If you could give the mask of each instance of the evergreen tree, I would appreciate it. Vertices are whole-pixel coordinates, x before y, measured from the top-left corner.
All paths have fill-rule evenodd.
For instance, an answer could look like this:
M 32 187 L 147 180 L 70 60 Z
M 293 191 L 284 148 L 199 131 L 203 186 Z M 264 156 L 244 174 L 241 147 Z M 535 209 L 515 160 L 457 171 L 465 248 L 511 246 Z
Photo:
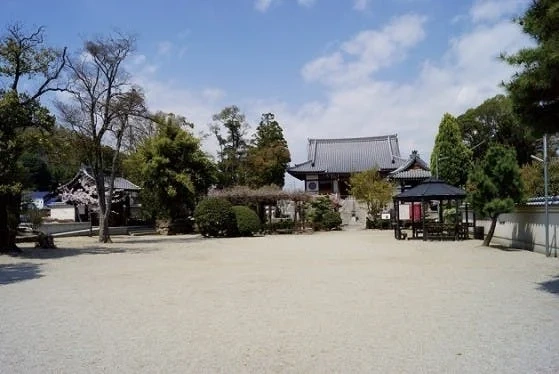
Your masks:
M 516 161 L 515 149 L 498 144 L 494 144 L 488 150 L 483 160 L 474 168 L 470 174 L 467 187 L 469 195 L 468 197 L 476 213 L 482 217 L 487 217 L 491 219 L 491 226 L 483 244 L 488 246 L 493 236 L 495 229 L 498 216 L 503 213 L 507 213 L 512 211 L 516 203 L 521 202 L 523 197 L 523 186 L 519 167 Z
M 220 113 L 213 115 L 214 124 L 210 128 L 216 137 L 220 148 L 218 153 L 219 187 L 229 187 L 239 185 L 245 185 L 247 182 L 247 173 L 246 162 L 248 147 L 248 141 L 246 138 L 247 131 L 249 126 L 246 122 L 245 116 L 236 105 L 224 108 Z M 221 132 L 225 129 L 225 135 Z
M 486 100 L 480 105 L 474 108 L 469 109 L 463 114 L 458 117 L 457 120 L 465 144 L 471 149 L 475 149 L 472 156 L 474 160 L 481 160 L 492 143 L 497 143 L 509 146 L 517 150 L 517 160 L 519 165 L 523 165 L 530 161 L 530 155 L 535 153 L 535 144 L 536 140 L 531 131 L 524 126 L 516 115 L 513 110 L 512 102 L 509 97 L 502 95 L 498 95 Z
M 262 118 L 255 134 L 248 152 L 248 166 L 251 172 L 248 176 L 248 184 L 256 188 L 268 185 L 275 185 L 279 187 L 283 187 L 285 180 L 285 172 L 288 165 L 291 160 L 287 142 L 284 137 L 282 128 L 275 119 L 275 115 L 271 113 L 262 114 Z
M 169 218 L 173 220 L 188 217 L 192 212 L 199 198 L 207 193 L 209 187 L 216 182 L 215 166 L 209 157 L 200 149 L 200 141 L 170 117 L 160 115 L 155 117 L 158 127 L 155 137 L 148 138 L 138 146 L 137 152 L 132 153 L 125 162 L 125 167 L 132 179 L 142 187 L 141 198 L 144 209 L 154 218 Z
M 505 84 L 510 94 L 515 110 L 526 124 L 533 127 L 539 133 L 555 133 L 559 131 L 559 0 L 534 0 L 524 15 L 516 20 L 522 27 L 524 32 L 531 36 L 536 43 L 534 47 L 523 49 L 512 55 L 503 55 L 505 62 L 522 69 L 513 76 L 512 80 Z
M 431 168 L 439 178 L 452 185 L 459 186 L 464 186 L 468 177 L 468 173 L 471 163 L 471 152 L 463 142 L 459 126 L 456 120 L 452 115 L 445 113 L 439 127 L 439 130 L 435 140 L 435 144 L 431 156 Z
M 24 181 L 20 159 L 25 149 L 22 135 L 27 129 L 36 128 L 51 129 L 54 125 L 54 117 L 40 104 L 40 98 L 48 92 L 59 90 L 56 83 L 65 63 L 65 49 L 61 51 L 44 46 L 44 29 L 40 27 L 31 32 L 26 32 L 21 25 L 8 26 L 5 35 L 0 38 L 0 87 L 5 87 L 0 90 L 0 251 L 7 251 L 16 249 L 15 239 L 19 220 L 21 193 Z

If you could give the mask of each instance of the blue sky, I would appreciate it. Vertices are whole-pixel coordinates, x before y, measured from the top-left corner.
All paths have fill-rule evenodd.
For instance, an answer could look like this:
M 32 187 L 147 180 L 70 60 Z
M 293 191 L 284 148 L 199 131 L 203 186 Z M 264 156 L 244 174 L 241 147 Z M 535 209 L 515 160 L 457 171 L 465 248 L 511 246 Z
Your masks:
M 133 80 L 144 87 L 150 108 L 182 114 L 194 122 L 199 130 L 206 130 L 212 115 L 227 105 L 236 104 L 244 111 L 254 129 L 262 112 L 274 112 L 284 128 L 294 162 L 305 162 L 306 139 L 310 137 L 336 137 L 369 136 L 398 133 L 401 153 L 405 156 L 416 148 L 428 161 L 439 122 L 445 112 L 457 115 L 502 91 L 498 83 L 509 78 L 513 71 L 497 59 L 500 52 L 512 52 L 530 42 L 510 20 L 526 8 L 528 0 L 226 0 L 155 1 L 77 0 L 29 1 L 3 0 L 0 25 L 19 20 L 28 26 L 45 25 L 49 44 L 78 50 L 83 40 L 93 35 L 108 33 L 115 28 L 138 35 L 138 49 L 127 65 Z M 205 148 L 213 152 L 214 144 L 208 139 Z

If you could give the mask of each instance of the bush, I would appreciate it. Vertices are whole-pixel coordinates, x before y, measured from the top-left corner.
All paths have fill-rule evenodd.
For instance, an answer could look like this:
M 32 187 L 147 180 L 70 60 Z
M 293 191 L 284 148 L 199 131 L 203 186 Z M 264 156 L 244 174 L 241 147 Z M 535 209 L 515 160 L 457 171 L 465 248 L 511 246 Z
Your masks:
M 272 223 L 267 223 L 265 226 L 267 232 L 288 232 L 290 233 L 295 227 L 295 222 L 291 219 L 282 219 Z
M 457 213 L 456 208 L 447 208 L 443 210 L 443 217 L 444 223 L 451 224 L 456 223 L 457 219 L 457 218 L 460 219 L 460 217 L 457 217 Z
M 311 212 L 310 216 L 312 223 L 322 223 L 324 215 L 328 212 L 334 211 L 334 206 L 331 200 L 326 196 L 319 196 L 311 202 Z
M 367 216 L 366 223 L 366 228 L 369 229 L 382 229 L 380 230 L 386 229 L 390 229 L 391 227 L 391 220 L 387 219 L 378 219 L 372 220 L 368 217 Z
M 222 199 L 209 197 L 203 200 L 196 206 L 194 213 L 194 218 L 199 231 L 204 237 L 225 237 L 234 236 L 237 231 L 235 216 L 231 203 Z
M 327 230 L 338 229 L 339 229 L 342 223 L 342 220 L 339 212 L 331 211 L 329 211 L 323 214 L 321 225 Z
M 257 214 L 251 209 L 245 206 L 233 206 L 233 210 L 235 215 L 237 231 L 237 234 L 241 236 L 251 236 L 260 231 L 261 226 L 259 218 Z
M 326 196 L 320 196 L 311 202 L 311 211 L 310 216 L 313 228 L 315 231 L 326 230 L 339 229 L 342 223 L 341 217 L 334 203 Z

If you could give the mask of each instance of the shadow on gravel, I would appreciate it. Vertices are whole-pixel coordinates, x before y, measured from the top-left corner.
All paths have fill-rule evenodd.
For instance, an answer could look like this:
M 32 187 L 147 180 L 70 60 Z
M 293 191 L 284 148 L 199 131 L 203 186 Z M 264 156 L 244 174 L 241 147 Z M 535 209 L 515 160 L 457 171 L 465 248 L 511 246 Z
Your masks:
M 550 280 L 545 282 L 539 283 L 539 287 L 538 288 L 539 290 L 548 292 L 559 296 L 559 276 L 557 276 Z
M 5 285 L 22 281 L 36 279 L 42 277 L 41 270 L 40 268 L 41 264 L 27 263 L 18 263 L 16 264 L 0 264 L 0 285 Z
M 172 238 L 159 236 L 151 237 L 127 237 L 123 240 L 117 236 L 112 237 L 113 243 L 109 244 L 91 245 L 85 246 L 78 248 L 68 248 L 60 247 L 53 249 L 45 249 L 30 247 L 22 247 L 20 251 L 9 253 L 11 257 L 26 259 L 55 259 L 81 255 L 97 255 L 120 254 L 145 254 L 155 252 L 164 248 L 166 244 L 182 244 L 193 243 L 207 239 L 199 235 L 191 235 L 187 236 L 177 236 Z M 57 245 L 56 238 L 55 245 Z
M 208 240 L 200 235 L 194 236 L 172 236 L 172 239 L 168 237 L 138 237 L 126 242 L 129 244 L 159 244 L 164 245 L 167 243 L 172 244 L 191 243 L 206 240 Z
M 14 257 L 29 259 L 55 259 L 81 255 L 93 255 L 112 254 L 129 252 L 133 252 L 133 250 L 127 250 L 120 248 L 104 248 L 93 246 L 89 246 L 78 249 L 72 248 L 40 249 L 42 248 L 26 248 L 16 255 Z
M 525 251 L 525 249 L 510 247 L 502 245 L 495 244 L 491 244 L 490 247 L 496 249 L 497 249 L 508 252 L 521 252 Z

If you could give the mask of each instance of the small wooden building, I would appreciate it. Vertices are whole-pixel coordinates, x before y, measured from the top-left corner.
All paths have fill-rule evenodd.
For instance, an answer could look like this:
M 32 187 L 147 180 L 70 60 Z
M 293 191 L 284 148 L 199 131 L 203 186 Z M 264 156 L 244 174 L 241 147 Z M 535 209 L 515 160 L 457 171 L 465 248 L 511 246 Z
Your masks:
M 141 188 L 123 177 L 115 177 L 114 184 L 114 192 L 113 201 L 111 209 L 110 225 L 115 226 L 127 225 L 129 219 L 134 216 L 138 215 L 141 208 L 138 197 Z M 85 193 L 95 187 L 95 179 L 90 170 L 86 167 L 81 167 L 74 177 L 67 183 L 58 188 L 59 192 L 66 191 L 80 191 Z M 92 217 L 91 213 L 93 210 L 96 198 L 93 191 L 91 198 L 92 202 L 88 204 L 78 201 L 69 201 L 67 202 L 75 207 L 75 221 L 80 222 L 84 222 L 89 221 Z M 105 186 L 108 191 L 108 177 L 105 178 Z M 93 220 L 96 221 L 96 216 L 93 214 Z
M 381 136 L 353 138 L 325 139 L 308 139 L 308 160 L 287 169 L 288 173 L 296 178 L 305 182 L 305 191 L 310 193 L 325 194 L 337 194 L 343 198 L 349 195 L 349 178 L 353 173 L 365 171 L 376 167 L 383 176 L 387 176 L 402 165 L 397 134 Z
M 431 178 L 431 171 L 427 164 L 420 156 L 418 152 L 415 149 L 410 155 L 409 159 L 406 161 L 399 167 L 388 175 L 389 179 L 398 184 L 400 188 L 400 193 L 416 186 L 427 179 Z

